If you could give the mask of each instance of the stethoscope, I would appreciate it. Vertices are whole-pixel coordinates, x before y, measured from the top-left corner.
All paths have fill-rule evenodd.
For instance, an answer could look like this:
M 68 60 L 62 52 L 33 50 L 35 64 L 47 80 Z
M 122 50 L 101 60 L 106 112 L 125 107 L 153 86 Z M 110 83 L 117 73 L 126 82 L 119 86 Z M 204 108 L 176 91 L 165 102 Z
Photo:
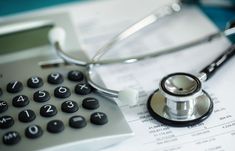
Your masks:
M 213 109 L 213 103 L 210 97 L 202 88 L 202 81 L 206 81 L 218 68 L 234 54 L 234 45 L 233 45 L 217 59 L 200 72 L 200 76 L 196 76 L 186 73 L 176 73 L 168 75 L 161 80 L 159 87 L 148 99 L 147 107 L 151 115 L 157 120 L 165 124 L 173 126 L 184 126 L 193 125 L 202 121 L 210 115 Z M 85 62 L 74 58 L 65 53 L 63 49 L 65 38 L 65 30 L 59 27 L 55 27 L 49 31 L 49 39 L 59 56 L 67 63 L 85 67 L 87 68 L 86 73 L 88 83 L 98 92 L 103 95 L 109 97 L 118 98 L 122 103 L 132 105 L 137 103 L 138 97 L 138 91 L 133 89 L 126 89 L 117 91 L 102 87 L 101 85 L 95 83 L 92 77 L 94 77 L 94 67 L 102 65 L 117 63 L 131 63 L 150 58 L 182 50 L 202 43 L 209 42 L 218 37 L 231 35 L 235 33 L 235 28 L 228 28 L 222 32 L 218 32 L 209 35 L 197 40 L 179 46 L 148 54 L 140 56 L 134 56 L 120 59 L 104 60 L 99 59 L 118 42 L 123 40 L 149 25 L 164 17 L 172 14 L 181 10 L 181 3 L 178 1 L 165 7 L 164 12 L 158 13 L 153 13 L 142 19 L 125 30 L 112 39 L 97 52 L 90 62 Z

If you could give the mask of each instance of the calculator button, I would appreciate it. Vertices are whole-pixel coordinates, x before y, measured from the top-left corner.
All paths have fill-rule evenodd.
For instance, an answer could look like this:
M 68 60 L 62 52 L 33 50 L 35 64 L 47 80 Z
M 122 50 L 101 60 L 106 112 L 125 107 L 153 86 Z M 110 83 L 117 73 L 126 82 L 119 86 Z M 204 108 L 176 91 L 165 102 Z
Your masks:
M 0 129 L 6 129 L 10 127 L 14 124 L 14 119 L 10 116 L 7 115 L 5 116 L 0 117 Z
M 73 101 L 69 100 L 64 102 L 63 102 L 61 106 L 61 110 L 64 112 L 69 113 L 73 113 L 77 111 L 79 109 L 77 103 Z
M 90 117 L 91 124 L 92 123 L 98 125 L 103 125 L 107 123 L 108 121 L 108 119 L 105 113 L 100 112 L 97 112 L 93 113 Z
M 58 120 L 53 120 L 49 122 L 48 121 L 47 128 L 48 132 L 54 133 L 58 133 L 63 131 L 64 129 L 64 125 L 62 121 Z
M 9 83 L 8 83 L 7 87 L 7 91 L 10 93 L 17 93 L 21 91 L 22 89 L 23 91 L 23 84 L 19 81 L 13 81 Z
M 31 138 L 34 139 L 39 137 L 42 136 L 43 132 L 42 128 L 40 126 L 36 125 L 32 125 L 28 126 L 25 130 L 25 135 L 27 138 Z
M 57 114 L 57 110 L 56 107 L 50 104 L 45 104 L 47 105 L 43 105 L 40 109 L 40 115 L 44 117 L 51 117 Z
M 68 79 L 71 81 L 80 82 L 84 80 L 84 76 L 82 72 L 77 70 L 73 70 L 69 72 L 68 75 Z
M 3 138 L 3 143 L 7 145 L 13 145 L 18 143 L 21 139 L 20 134 L 18 132 L 14 131 L 9 131 L 11 132 L 8 132 L 4 134 L 2 140 Z
M 34 112 L 34 111 L 27 109 L 28 110 L 24 110 L 19 113 L 18 117 L 19 121 L 26 123 L 29 122 L 33 121 L 36 117 L 35 113 Z
M 55 97 L 60 98 L 66 98 L 70 96 L 71 94 L 70 89 L 64 86 L 61 86 L 57 87 L 54 91 L 54 93 Z
M 87 124 L 87 123 L 84 117 L 82 116 L 74 116 L 69 119 L 69 123 L 70 127 L 75 128 L 82 128 L 86 126 Z
M 63 76 L 59 73 L 50 73 L 52 74 L 48 75 L 47 81 L 49 82 L 47 83 L 54 84 L 60 84 L 64 81 Z
M 36 91 L 33 96 L 34 101 L 39 102 L 45 102 L 49 100 L 50 99 L 50 95 L 47 91 L 43 90 L 38 90 L 40 91 Z
M 85 98 L 82 103 L 82 106 L 86 109 L 91 109 L 89 110 L 97 109 L 99 106 L 99 101 L 97 99 L 93 98 L 89 97 L 91 98 Z
M 5 112 L 8 108 L 8 105 L 6 101 L 4 101 L 0 100 L 0 113 L 1 113 Z
M 15 97 L 14 97 L 12 101 L 13 106 L 18 107 L 23 107 L 29 104 L 29 100 L 27 96 L 23 95 L 19 95 Z
M 43 81 L 42 78 L 35 76 L 31 77 L 30 77 L 27 82 L 28 87 L 33 88 L 38 88 L 42 86 L 43 85 Z
M 91 88 L 89 84 L 87 83 L 79 83 L 81 84 L 77 84 L 75 87 L 75 92 L 80 95 L 86 95 L 90 93 L 91 93 Z

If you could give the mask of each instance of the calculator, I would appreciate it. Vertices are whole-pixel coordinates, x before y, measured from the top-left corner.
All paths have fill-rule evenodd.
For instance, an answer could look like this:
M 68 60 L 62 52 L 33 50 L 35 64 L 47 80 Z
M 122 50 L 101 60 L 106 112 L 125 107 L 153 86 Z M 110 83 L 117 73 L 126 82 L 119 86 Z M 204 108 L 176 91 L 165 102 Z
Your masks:
M 41 15 L 35 15 L 18 18 L 0 24 L 1 27 L 10 24 L 20 23 L 21 25 L 13 32 L 9 34 L 2 31 L 0 38 L 0 135 L 0 151 L 13 151 L 20 150 L 24 151 L 33 150 L 97 150 L 117 143 L 133 136 L 133 133 L 118 106 L 110 98 L 106 98 L 100 95 L 87 83 L 86 79 L 85 68 L 79 67 L 74 65 L 64 64 L 57 56 L 50 45 L 47 36 L 49 30 L 54 26 L 62 26 L 68 34 L 66 41 L 68 43 L 67 50 L 78 49 L 78 42 L 68 14 L 63 13 Z M 71 55 L 76 56 L 86 61 L 87 57 L 80 51 L 70 51 Z M 33 25 L 31 21 L 35 21 L 38 27 L 27 30 L 21 30 L 22 25 Z M 102 84 L 101 80 L 98 84 Z

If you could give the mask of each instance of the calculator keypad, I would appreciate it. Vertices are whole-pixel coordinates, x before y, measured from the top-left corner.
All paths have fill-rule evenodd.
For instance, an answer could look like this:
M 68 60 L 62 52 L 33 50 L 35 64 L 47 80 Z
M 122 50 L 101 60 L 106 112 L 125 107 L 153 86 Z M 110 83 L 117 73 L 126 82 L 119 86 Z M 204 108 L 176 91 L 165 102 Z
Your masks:
M 40 124 L 34 122 L 38 115 L 49 120 L 46 124 L 46 132 L 51 133 L 59 133 L 63 132 L 65 128 L 78 129 L 85 128 L 89 122 L 86 121 L 90 121 L 90 124 L 97 125 L 103 125 L 108 123 L 108 118 L 106 114 L 102 112 L 91 112 L 92 111 L 98 109 L 100 106 L 98 98 L 90 97 L 89 94 L 93 92 L 91 86 L 87 83 L 83 73 L 77 70 L 73 70 L 67 73 L 68 82 L 73 83 L 73 87 L 75 94 L 78 99 L 70 99 L 72 94 L 71 87 L 70 88 L 64 85 L 61 85 L 65 80 L 62 74 L 57 72 L 50 73 L 47 77 L 48 83 L 44 83 L 42 78 L 38 76 L 33 76 L 27 79 L 26 83 L 29 91 L 32 91 L 31 96 L 28 94 L 25 95 L 23 89 L 23 83 L 19 81 L 12 81 L 7 84 L 6 89 L 9 95 L 21 92 L 22 94 L 13 95 L 11 101 L 13 108 L 18 109 L 22 109 L 17 113 L 18 117 L 13 117 L 9 115 L 0 115 L 0 129 L 7 129 L 8 131 L 2 137 L 2 142 L 7 145 L 13 145 L 19 143 L 23 136 L 29 139 L 34 139 L 39 138 L 43 135 L 44 131 Z M 19 123 L 25 124 L 24 134 L 21 134 L 13 129 L 9 129 L 15 124 L 15 118 L 18 118 Z M 0 113 L 5 113 L 9 107 L 7 101 L 0 100 Z M 90 112 L 89 119 L 87 119 L 83 116 L 79 114 L 80 107 L 87 112 Z M 57 115 L 59 111 L 66 115 L 68 120 L 61 120 Z M 31 108 L 30 101 L 34 101 L 38 106 L 37 110 Z M 53 91 L 49 91 L 43 87 L 48 85 L 53 86 Z M 61 100 L 60 108 L 57 106 Z M 57 105 L 53 104 L 54 100 Z M 53 117 L 58 118 L 53 120 Z M 27 125 L 28 122 L 31 125 Z

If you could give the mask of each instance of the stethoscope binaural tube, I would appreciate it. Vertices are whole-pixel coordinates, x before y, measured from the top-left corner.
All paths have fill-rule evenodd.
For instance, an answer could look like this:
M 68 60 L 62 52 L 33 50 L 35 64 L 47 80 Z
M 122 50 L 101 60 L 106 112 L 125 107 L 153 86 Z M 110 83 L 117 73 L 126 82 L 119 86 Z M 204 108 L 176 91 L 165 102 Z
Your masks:
M 147 106 L 149 112 L 152 117 L 162 123 L 168 125 L 177 127 L 190 126 L 197 124 L 205 120 L 212 113 L 213 109 L 213 102 L 211 98 L 206 91 L 202 90 L 202 83 L 207 80 L 210 79 L 213 74 L 227 61 L 235 54 L 235 43 L 224 52 L 210 64 L 200 71 L 198 78 L 192 74 L 184 73 L 176 73 L 170 74 L 164 77 L 160 82 L 159 87 L 156 91 L 152 93 L 148 99 Z

